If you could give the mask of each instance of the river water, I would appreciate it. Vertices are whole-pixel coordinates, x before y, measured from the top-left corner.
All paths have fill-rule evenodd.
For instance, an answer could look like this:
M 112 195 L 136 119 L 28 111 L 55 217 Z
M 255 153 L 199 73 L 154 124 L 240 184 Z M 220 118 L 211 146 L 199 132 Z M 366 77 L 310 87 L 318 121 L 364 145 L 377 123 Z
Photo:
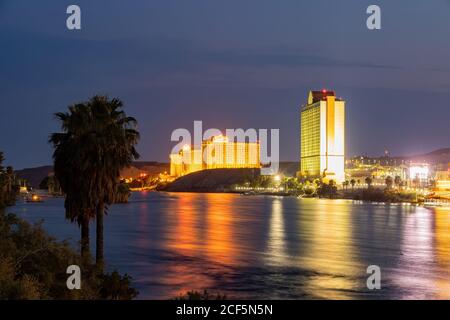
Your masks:
M 234 194 L 144 193 L 133 193 L 129 203 L 111 206 L 105 220 L 105 256 L 108 267 L 131 275 L 142 299 L 161 299 L 172 298 L 193 289 L 225 294 L 227 298 L 288 299 L 450 299 L 450 209 L 438 208 L 431 209 L 407 205 L 374 204 L 343 200 L 299 199 L 292 197 L 260 196 L 243 196 Z M 57 238 L 69 240 L 78 247 L 79 229 L 64 218 L 63 199 L 54 198 L 41 203 L 19 203 L 8 210 L 32 222 L 43 220 L 45 229 Z M 381 290 L 369 290 L 366 286 L 368 265 L 378 265 L 381 271 Z M 92 251 L 95 244 L 95 234 L 91 233 Z

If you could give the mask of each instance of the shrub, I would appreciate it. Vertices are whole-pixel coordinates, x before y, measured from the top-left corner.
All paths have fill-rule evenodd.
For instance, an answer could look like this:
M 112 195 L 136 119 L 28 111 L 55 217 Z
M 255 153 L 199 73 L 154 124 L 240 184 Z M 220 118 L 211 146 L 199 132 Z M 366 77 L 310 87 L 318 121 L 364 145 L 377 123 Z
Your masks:
M 175 298 L 175 300 L 226 300 L 226 295 L 216 294 L 210 294 L 206 289 L 202 292 L 197 292 L 199 291 L 191 290 L 193 291 L 188 291 L 185 295 L 181 295 Z
M 137 291 L 130 286 L 131 278 L 126 275 L 122 277 L 116 272 L 109 274 L 99 274 L 91 260 L 82 262 L 78 253 L 65 242 L 59 242 L 47 234 L 42 227 L 41 223 L 32 225 L 12 214 L 6 214 L 0 210 L 0 299 L 132 299 L 137 295 Z M 66 285 L 67 277 L 66 270 L 68 266 L 73 264 L 81 266 L 82 278 L 81 290 L 69 290 Z

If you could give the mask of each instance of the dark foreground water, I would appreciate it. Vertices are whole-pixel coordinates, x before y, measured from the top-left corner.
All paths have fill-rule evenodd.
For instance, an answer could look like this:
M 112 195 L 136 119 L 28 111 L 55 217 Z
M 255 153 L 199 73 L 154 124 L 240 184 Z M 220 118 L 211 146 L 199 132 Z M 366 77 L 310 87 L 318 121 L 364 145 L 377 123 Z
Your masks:
M 223 194 L 159 193 L 134 193 L 129 204 L 112 206 L 105 220 L 105 253 L 108 266 L 133 276 L 135 285 L 140 291 L 140 298 L 171 298 L 193 289 L 224 293 L 229 298 L 278 298 L 299 299 L 303 298 L 362 299 L 390 298 L 401 299 L 450 299 L 450 209 L 430 209 L 405 205 L 370 204 L 339 200 L 304 199 Z M 33 204 L 20 203 L 9 210 L 30 221 L 44 220 L 44 227 L 59 239 L 68 239 L 76 245 L 79 238 L 79 228 L 64 219 L 63 199 L 50 199 L 43 203 Z M 369 291 L 366 286 L 368 265 L 378 265 L 381 269 L 381 290 Z

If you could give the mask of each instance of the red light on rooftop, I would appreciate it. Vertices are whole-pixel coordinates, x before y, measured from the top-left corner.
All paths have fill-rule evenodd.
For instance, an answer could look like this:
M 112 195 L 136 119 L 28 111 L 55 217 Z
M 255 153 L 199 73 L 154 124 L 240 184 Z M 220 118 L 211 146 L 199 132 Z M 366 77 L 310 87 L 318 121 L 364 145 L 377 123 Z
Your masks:
M 326 94 L 328 92 L 326 91 L 328 90 L 324 89 L 323 88 L 322 93 Z

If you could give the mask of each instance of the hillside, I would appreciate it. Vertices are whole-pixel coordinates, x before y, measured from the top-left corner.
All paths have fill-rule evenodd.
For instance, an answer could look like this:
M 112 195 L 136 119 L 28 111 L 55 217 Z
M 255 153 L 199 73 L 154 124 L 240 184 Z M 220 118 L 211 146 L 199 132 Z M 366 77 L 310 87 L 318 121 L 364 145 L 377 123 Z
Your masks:
M 132 166 L 123 170 L 121 173 L 123 177 L 130 177 L 137 178 L 141 173 L 145 173 L 151 176 L 154 176 L 160 173 L 169 171 L 169 164 L 165 163 L 151 162 L 134 162 Z M 16 175 L 21 179 L 26 179 L 29 186 L 34 188 L 38 188 L 39 184 L 44 178 L 53 173 L 53 166 L 43 166 L 39 167 L 33 168 L 28 168 L 16 171 Z
M 141 161 L 143 162 L 134 162 L 132 166 L 121 171 L 122 177 L 127 177 L 138 178 L 141 173 L 145 173 L 151 177 L 156 177 L 159 173 L 169 172 L 170 168 L 170 165 L 166 163 L 151 162 L 147 162 Z
M 261 170 L 257 169 L 212 169 L 210 170 L 198 171 L 179 178 L 165 187 L 161 189 L 162 191 L 181 192 L 219 192 L 228 189 L 235 184 L 241 184 L 250 179 L 259 175 Z
M 16 171 L 16 175 L 18 178 L 27 180 L 28 185 L 34 187 L 32 188 L 37 188 L 42 180 L 53 172 L 53 166 L 43 166 L 39 167 L 33 168 L 28 168 Z
M 416 162 L 426 162 L 432 164 L 445 164 L 450 163 L 450 148 L 444 148 L 446 149 L 441 149 L 428 153 L 421 155 L 416 155 L 408 157 L 405 157 L 409 160 Z

